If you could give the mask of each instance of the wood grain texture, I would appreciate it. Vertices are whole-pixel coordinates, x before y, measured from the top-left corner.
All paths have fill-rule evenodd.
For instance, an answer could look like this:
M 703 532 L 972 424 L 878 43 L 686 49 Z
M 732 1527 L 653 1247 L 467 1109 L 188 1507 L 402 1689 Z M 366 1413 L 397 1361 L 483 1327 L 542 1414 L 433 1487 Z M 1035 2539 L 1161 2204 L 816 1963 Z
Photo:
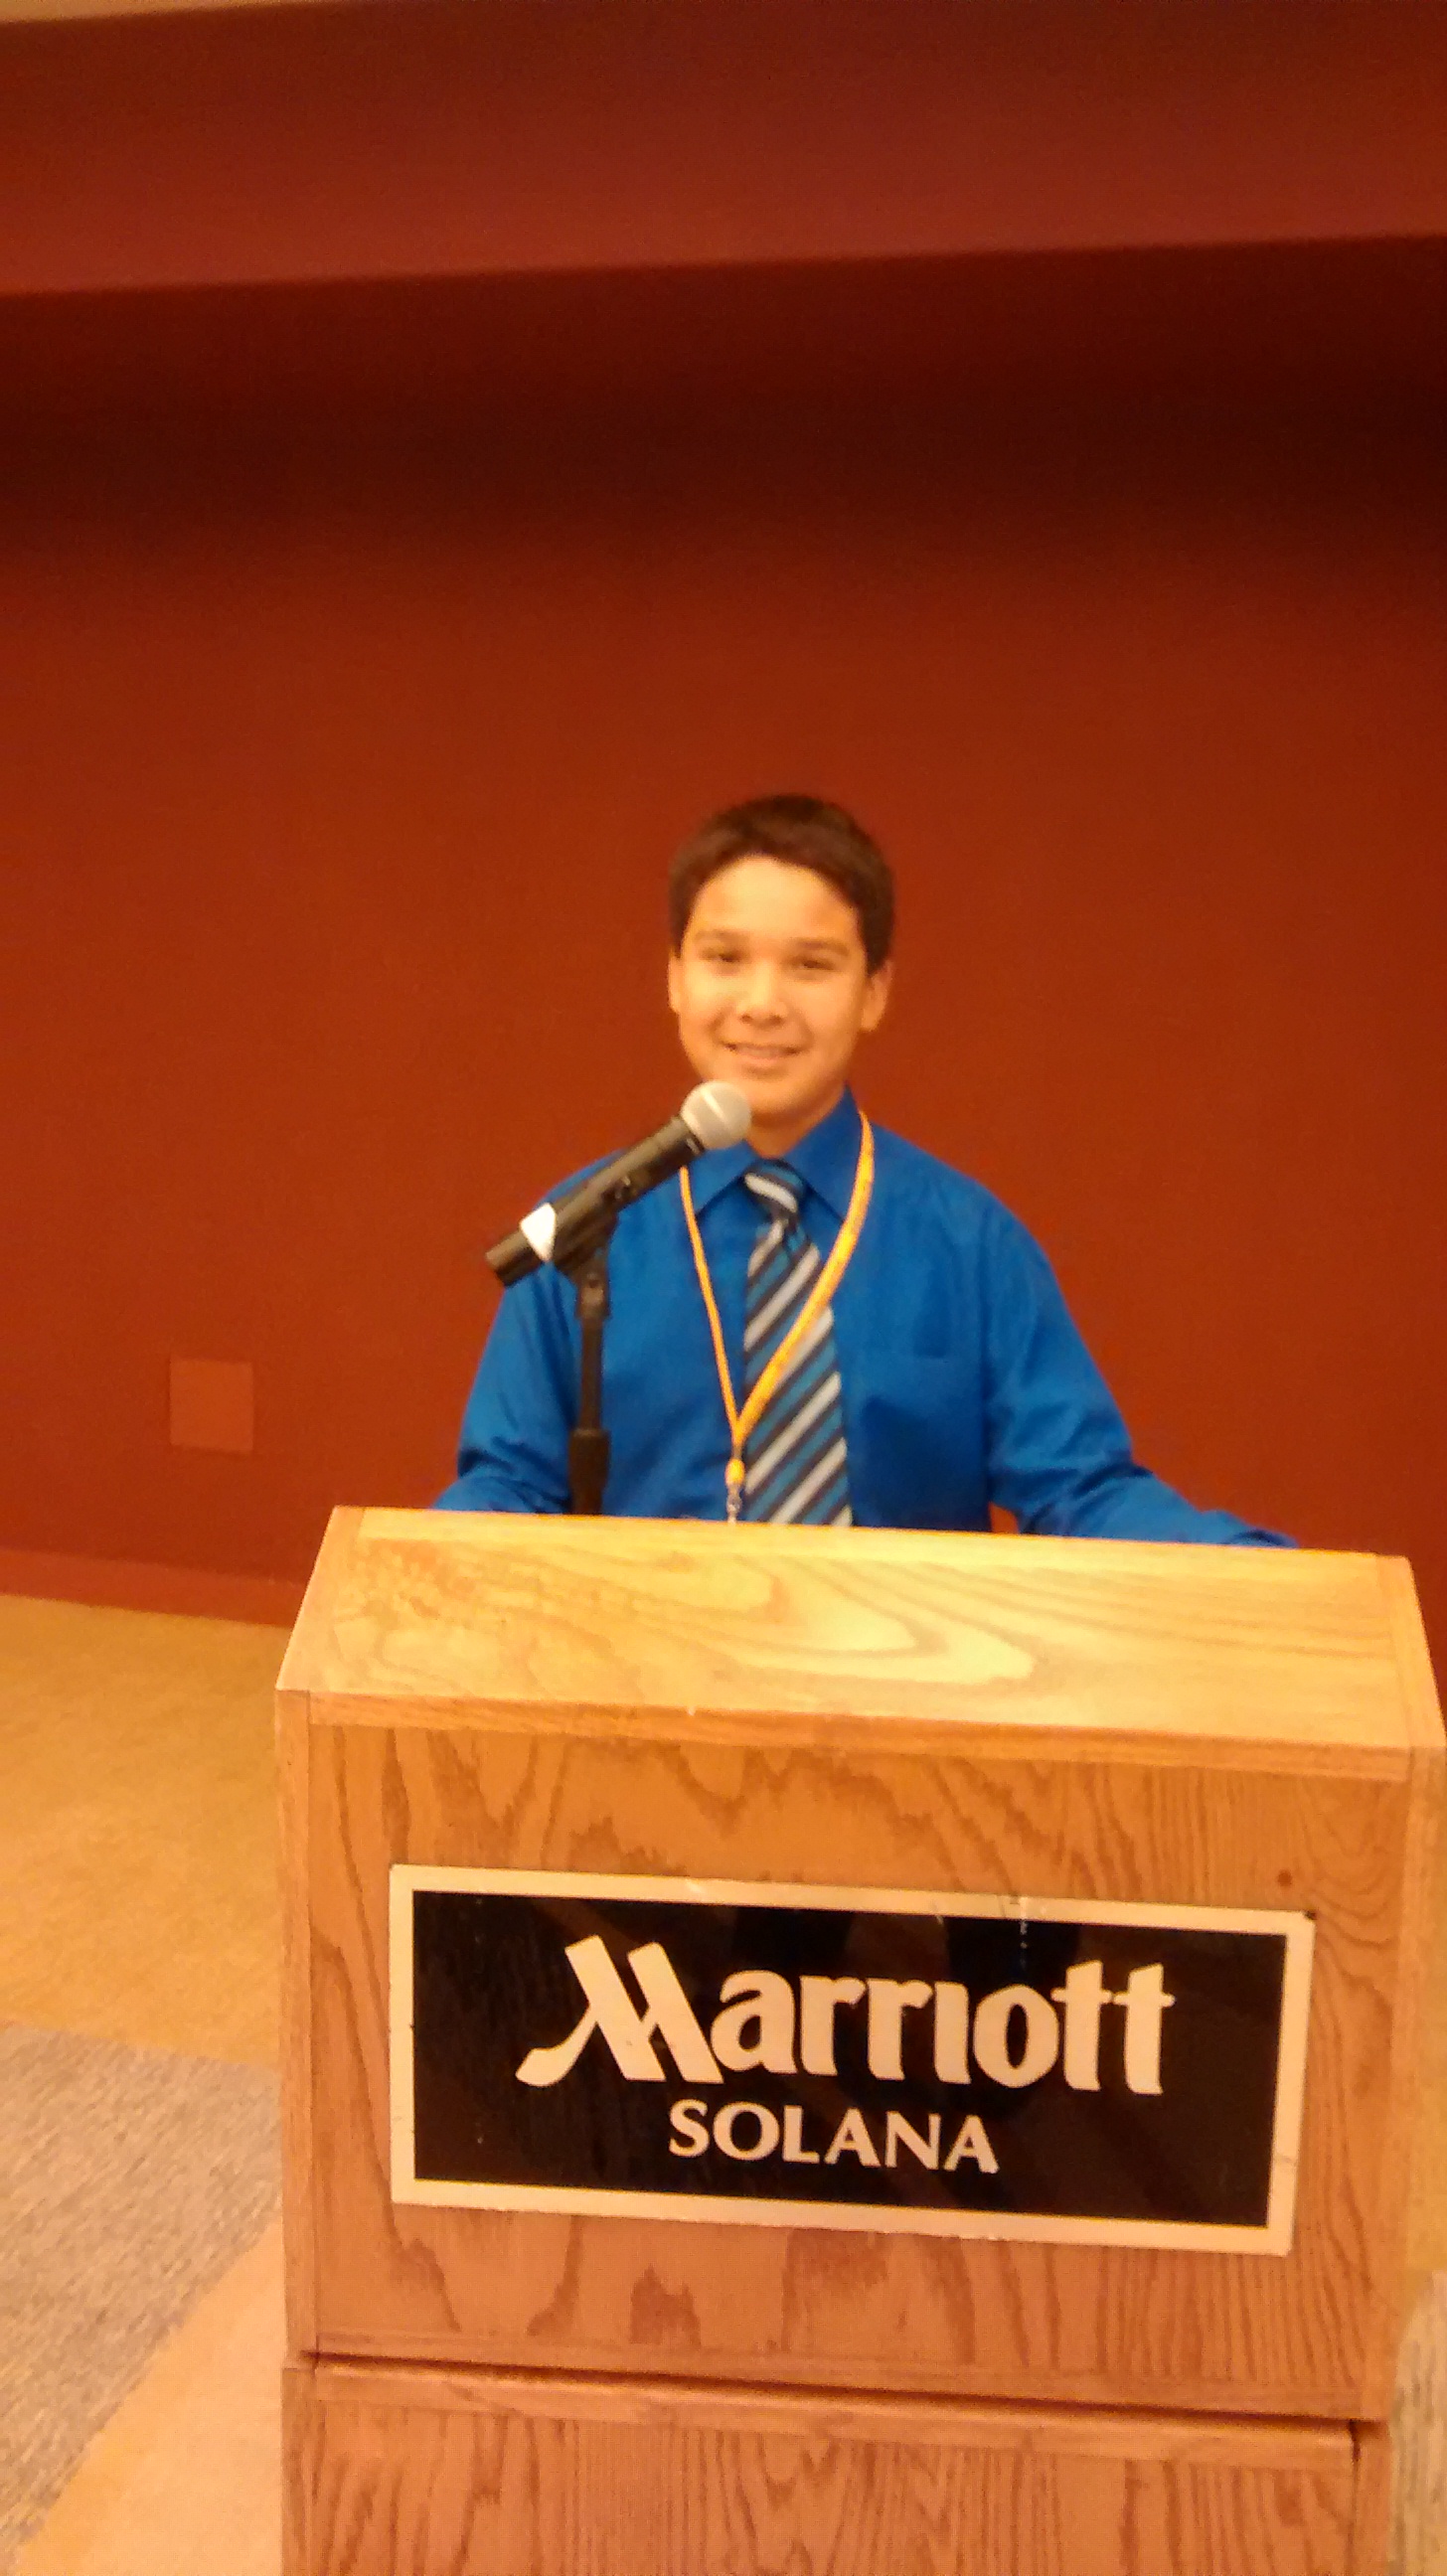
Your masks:
M 904 1743 L 914 1727 L 996 1727 L 1014 1745 L 1025 1728 L 1057 1740 L 1047 1750 L 1069 1759 L 1084 1739 L 1148 1739 L 1162 1761 L 1196 1738 L 1262 1762 L 1276 1747 L 1401 1769 L 1411 1746 L 1375 1558 L 1298 1552 L 865 1530 L 847 1531 L 369 1511 L 356 1524 L 346 1578 L 329 1592 L 331 1616 L 303 1621 L 281 1678 L 358 1721 L 393 1722 L 400 1708 L 419 1724 L 531 1725 L 592 1733 L 611 1714 L 630 1735 L 737 1735 L 739 1718 L 766 1716 L 777 1739 L 854 1736 Z
M 620 2576 L 955 2576 L 965 2568 L 1023 2576 L 1346 2576 L 1354 2512 L 1355 2458 L 1346 2429 L 958 2405 L 845 2397 L 825 2401 L 775 2392 L 750 2398 L 722 2390 L 325 2365 L 288 2371 L 285 2398 L 286 2576 Z
M 1373 2423 L 1353 2426 L 1356 2471 L 1351 2541 L 1348 2559 L 1348 2576 L 1384 2576 L 1388 2566 L 1393 2470 L 1393 2436 L 1387 2424 Z M 1416 2568 L 1395 2570 L 1395 2576 L 1421 2576 Z
M 316 2235 L 312 2206 L 313 2140 L 311 1926 L 309 1851 L 311 1708 L 306 1689 L 288 1686 L 284 1661 L 276 1692 L 276 1726 L 281 1940 L 280 2105 L 285 2246 L 286 2327 L 289 2351 L 314 2350 L 317 2336 Z M 286 1659 L 295 1665 L 309 1658 L 330 1626 L 333 1601 L 344 1580 L 362 1520 L 360 1511 L 334 1512 L 293 1628 Z
M 1402 1859 L 1402 1916 L 1410 1931 L 1403 1944 L 1399 1967 L 1388 2098 L 1395 2114 L 1388 2123 L 1379 2188 L 1383 2227 L 1405 2238 L 1414 2144 L 1413 2108 L 1424 2058 L 1423 2038 L 1428 2012 L 1442 2014 L 1445 1999 L 1429 1990 L 1435 1959 L 1436 1874 L 1442 1826 L 1444 1746 L 1442 1726 L 1425 1635 L 1410 1569 L 1402 1560 L 1380 1560 L 1378 1569 L 1400 1678 L 1402 1715 L 1412 1742 L 1412 1781 Z M 1384 2419 L 1392 2407 L 1404 2302 L 1404 2267 L 1382 2268 L 1375 2289 L 1382 2310 L 1371 2337 L 1377 2367 L 1364 2388 L 1363 2414 Z
M 1396 2403 L 1391 2430 L 1396 2470 L 1391 2485 L 1391 2535 L 1387 2563 L 1391 2576 L 1447 2576 L 1447 2272 L 1425 2283 L 1409 2323 L 1402 2347 Z M 1374 2561 L 1369 2576 L 1377 2576 Z
M 287 2348 L 294 2353 L 314 2350 L 317 2342 L 316 2231 L 313 2206 L 314 2144 L 313 2140 L 312 1949 L 307 1854 L 311 1744 L 310 1706 L 305 1694 L 278 1690 L 276 1702 L 276 1757 L 280 1844 L 281 2007 L 279 2037 L 279 2096 L 285 2250 L 285 2295 Z
M 1397 2135 L 1410 2118 L 1418 1995 L 1406 1964 L 1425 1947 L 1417 1866 L 1442 1765 L 1420 1715 L 1409 1719 L 1375 1560 L 854 1533 L 773 1533 L 471 1521 L 368 1514 L 283 1678 L 309 1694 L 310 2077 L 316 2130 L 311 2184 L 288 2205 L 315 2223 L 316 2329 L 294 2351 L 1065 2401 L 1367 2418 L 1385 2412 L 1395 2354 L 1403 2221 Z M 393 1860 L 1309 1910 L 1318 1923 L 1296 2241 L 1289 2258 L 1061 2247 L 393 2206 L 388 2182 L 387 1873 Z M 619 1590 L 634 1545 L 631 1609 Z
M 596 2368 L 655 2369 L 1070 2397 L 1359 2413 L 1377 2271 L 1398 2269 L 1378 2208 L 1390 2055 L 1404 1793 L 1385 1784 L 1253 1779 L 1136 1767 L 858 1761 L 510 1738 L 314 1728 L 312 1801 L 314 2086 L 333 2146 L 316 2194 L 320 2348 Z M 393 2206 L 388 2185 L 386 1873 L 390 1858 L 438 1860 L 962 1888 L 1218 1904 L 1309 1903 L 1318 1919 L 1296 2248 L 1287 2259 L 876 2237 Z

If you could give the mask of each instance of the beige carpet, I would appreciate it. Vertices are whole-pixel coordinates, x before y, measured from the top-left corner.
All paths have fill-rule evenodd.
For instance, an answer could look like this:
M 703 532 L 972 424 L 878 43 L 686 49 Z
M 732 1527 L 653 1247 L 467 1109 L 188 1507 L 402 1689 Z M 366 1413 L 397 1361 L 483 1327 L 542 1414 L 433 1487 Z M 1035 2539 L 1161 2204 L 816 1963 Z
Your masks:
M 277 1629 L 0 1596 L 0 1881 L 5 1889 L 0 1948 L 0 2019 L 207 2057 L 276 2065 L 278 1926 L 271 1694 L 285 1639 Z

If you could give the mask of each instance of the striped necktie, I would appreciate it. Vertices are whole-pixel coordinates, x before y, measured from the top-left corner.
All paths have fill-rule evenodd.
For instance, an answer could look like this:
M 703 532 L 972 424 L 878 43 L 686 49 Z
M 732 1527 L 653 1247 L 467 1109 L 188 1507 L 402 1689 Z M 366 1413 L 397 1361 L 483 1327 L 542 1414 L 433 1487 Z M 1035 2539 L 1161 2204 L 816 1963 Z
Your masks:
M 761 1521 L 851 1524 L 844 1423 L 831 1307 L 824 1308 L 791 1356 L 788 1367 L 746 1444 L 742 1518 Z M 751 1390 L 798 1316 L 822 1263 L 799 1218 L 802 1180 L 786 1163 L 761 1162 L 741 1176 L 763 1209 L 764 1221 L 750 1257 L 745 1312 L 745 1386 Z

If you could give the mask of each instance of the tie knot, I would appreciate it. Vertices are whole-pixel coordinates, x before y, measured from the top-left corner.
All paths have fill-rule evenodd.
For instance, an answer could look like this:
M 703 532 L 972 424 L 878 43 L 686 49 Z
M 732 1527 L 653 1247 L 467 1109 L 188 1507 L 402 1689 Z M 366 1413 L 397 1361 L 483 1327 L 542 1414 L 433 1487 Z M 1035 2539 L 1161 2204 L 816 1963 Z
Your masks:
M 798 1215 L 803 1184 L 798 1174 L 786 1163 L 763 1161 L 749 1168 L 743 1175 L 746 1186 L 772 1215 L 794 1220 Z

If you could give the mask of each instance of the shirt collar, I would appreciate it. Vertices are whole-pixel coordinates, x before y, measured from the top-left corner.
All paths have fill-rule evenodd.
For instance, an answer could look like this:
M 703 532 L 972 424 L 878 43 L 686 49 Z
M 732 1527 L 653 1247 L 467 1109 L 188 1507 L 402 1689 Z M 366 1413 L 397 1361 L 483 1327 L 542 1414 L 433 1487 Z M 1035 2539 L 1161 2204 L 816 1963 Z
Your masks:
M 861 1129 L 859 1111 L 848 1087 L 835 1107 L 779 1160 L 786 1162 L 842 1221 L 848 1207 L 857 1165 Z M 751 1166 L 763 1159 L 747 1141 L 737 1146 L 705 1153 L 690 1167 L 690 1186 L 695 1206 L 700 1213 Z

